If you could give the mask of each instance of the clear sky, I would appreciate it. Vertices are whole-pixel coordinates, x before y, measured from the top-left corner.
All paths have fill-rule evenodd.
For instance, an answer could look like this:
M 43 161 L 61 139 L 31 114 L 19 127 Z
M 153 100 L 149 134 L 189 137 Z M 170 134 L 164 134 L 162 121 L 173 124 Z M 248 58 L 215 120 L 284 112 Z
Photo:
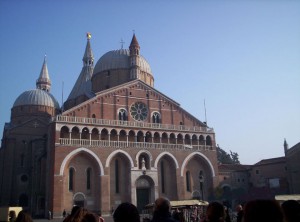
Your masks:
M 205 99 L 208 125 L 215 130 L 217 144 L 227 152 L 231 150 L 239 154 L 240 161 L 244 164 L 253 164 L 263 159 L 284 156 L 283 143 L 285 137 L 290 147 L 300 142 L 300 0 L 266 0 L 192 1 L 166 0 L 90 1 L 58 0 L 30 1 L 0 0 L 0 97 L 0 120 L 1 136 L 4 124 L 10 120 L 10 110 L 15 100 L 22 92 L 35 88 L 35 82 L 39 75 L 45 54 L 47 54 L 48 68 L 52 84 L 51 92 L 61 104 L 62 98 L 62 82 L 64 82 L 64 99 L 68 96 L 82 68 L 82 59 L 86 44 L 86 32 L 92 32 L 91 43 L 96 62 L 107 51 L 121 48 L 121 38 L 125 42 L 124 47 L 129 46 L 134 30 L 141 48 L 141 53 L 150 64 L 155 80 L 155 88 L 179 103 L 183 108 L 202 121 L 205 121 L 204 102 Z

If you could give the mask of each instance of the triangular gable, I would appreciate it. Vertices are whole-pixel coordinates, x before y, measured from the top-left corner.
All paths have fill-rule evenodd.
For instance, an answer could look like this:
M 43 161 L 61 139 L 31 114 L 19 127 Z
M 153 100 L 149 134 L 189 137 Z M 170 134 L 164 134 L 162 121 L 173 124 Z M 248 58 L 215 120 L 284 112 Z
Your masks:
M 159 91 L 143 82 L 137 79 L 105 90 L 103 90 L 100 92 L 96 93 L 96 96 L 80 104 L 69 109 L 62 113 L 62 115 L 68 115 L 77 110 L 81 108 L 94 101 L 97 101 L 98 98 L 108 96 L 114 96 L 118 95 L 118 91 L 120 91 L 124 89 L 130 89 L 134 87 L 140 87 L 140 88 L 156 94 L 164 101 L 165 101 L 171 104 L 183 113 L 188 116 L 199 124 L 203 126 L 207 126 L 206 125 L 188 112 L 182 108 L 181 108 L 179 103 L 175 101 Z

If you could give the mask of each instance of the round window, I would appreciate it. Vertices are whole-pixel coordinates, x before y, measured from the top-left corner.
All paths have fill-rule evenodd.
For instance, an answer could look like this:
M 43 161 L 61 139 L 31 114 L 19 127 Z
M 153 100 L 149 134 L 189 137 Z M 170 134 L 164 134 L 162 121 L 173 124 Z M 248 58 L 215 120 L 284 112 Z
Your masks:
M 144 103 L 140 102 L 135 102 L 137 103 L 132 104 L 130 109 L 130 113 L 133 118 L 137 121 L 143 121 L 147 118 L 148 114 L 148 109 L 146 105 Z

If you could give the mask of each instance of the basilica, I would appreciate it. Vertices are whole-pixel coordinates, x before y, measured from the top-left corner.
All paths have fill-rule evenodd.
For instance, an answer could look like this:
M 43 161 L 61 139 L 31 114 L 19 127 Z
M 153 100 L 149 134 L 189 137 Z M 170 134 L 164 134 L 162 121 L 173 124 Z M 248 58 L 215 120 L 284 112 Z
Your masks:
M 64 208 L 68 211 L 75 205 L 83 206 L 92 211 L 108 214 L 122 202 L 132 202 L 141 211 L 146 204 L 151 203 L 159 196 L 164 196 L 171 200 L 200 199 L 208 200 L 213 197 L 214 189 L 218 184 L 218 172 L 215 133 L 212 128 L 189 113 L 177 102 L 154 88 L 154 75 L 148 62 L 140 53 L 141 48 L 134 33 L 128 49 L 118 49 L 107 52 L 95 63 L 89 34 L 88 34 L 83 59 L 82 69 L 67 99 L 60 105 L 51 93 L 51 81 L 45 57 L 40 74 L 37 77 L 35 89 L 23 92 L 15 101 L 11 109 L 11 117 L 4 127 L 0 153 L 0 206 L 21 206 L 31 212 L 33 216 L 45 216 L 50 210 L 54 218 L 61 217 Z

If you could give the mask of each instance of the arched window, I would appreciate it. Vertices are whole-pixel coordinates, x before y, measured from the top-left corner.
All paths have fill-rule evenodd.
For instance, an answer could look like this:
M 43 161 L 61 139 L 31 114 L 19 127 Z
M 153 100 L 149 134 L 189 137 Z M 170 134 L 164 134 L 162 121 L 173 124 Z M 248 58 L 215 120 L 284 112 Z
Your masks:
M 70 168 L 69 171 L 69 191 L 73 191 L 74 185 L 74 168 Z
M 186 134 L 184 138 L 184 143 L 187 144 L 191 144 L 190 135 Z
M 70 136 L 69 132 L 69 128 L 65 126 L 64 125 L 61 129 L 60 134 L 60 138 L 69 138 L 69 134 Z
M 178 134 L 177 137 L 177 144 L 183 144 L 183 138 L 182 134 Z
M 192 137 L 192 145 L 197 145 L 197 141 L 198 143 L 197 138 L 197 137 L 198 136 L 194 135 Z
M 154 112 L 152 116 L 152 122 L 155 123 L 160 123 L 161 122 L 160 118 L 161 120 L 160 115 L 158 112 Z
M 146 132 L 145 137 L 145 142 L 152 142 L 152 136 L 151 132 L 147 131 L 149 132 Z
M 115 161 L 115 192 L 118 193 L 119 193 L 119 163 L 117 159 Z
M 211 146 L 212 144 L 211 137 L 208 135 L 206 138 L 206 145 Z
M 160 168 L 161 172 L 161 183 L 162 193 L 165 193 L 165 174 L 164 167 L 164 163 L 162 160 L 161 165 L 161 170 Z
M 116 130 L 114 129 L 112 129 L 110 133 L 110 140 L 113 141 L 118 141 L 118 134 Z
M 154 133 L 153 142 L 156 143 L 160 143 L 160 134 L 157 132 Z
M 88 168 L 86 172 L 86 186 L 87 190 L 90 190 L 91 188 L 91 168 Z
M 127 121 L 127 111 L 124 109 L 120 109 L 118 115 L 119 116 L 119 120 L 123 121 Z
M 97 128 L 93 128 L 91 134 L 91 139 L 94 140 L 98 140 L 99 138 L 99 130 Z
M 90 136 L 89 130 L 86 126 L 85 128 L 83 128 L 81 135 L 81 139 L 83 139 L 88 140 Z
M 142 131 L 139 131 L 137 134 L 137 142 L 144 142 L 144 135 Z
M 107 129 L 103 129 L 101 132 L 101 140 L 108 140 L 108 133 Z
M 121 130 L 119 134 L 119 141 L 126 141 L 127 139 L 126 131 L 125 130 Z
M 80 132 L 78 127 L 74 127 L 72 128 L 71 137 L 73 139 L 79 139 L 80 137 Z
M 187 171 L 186 174 L 186 190 L 190 192 L 191 191 L 190 176 L 190 171 Z

